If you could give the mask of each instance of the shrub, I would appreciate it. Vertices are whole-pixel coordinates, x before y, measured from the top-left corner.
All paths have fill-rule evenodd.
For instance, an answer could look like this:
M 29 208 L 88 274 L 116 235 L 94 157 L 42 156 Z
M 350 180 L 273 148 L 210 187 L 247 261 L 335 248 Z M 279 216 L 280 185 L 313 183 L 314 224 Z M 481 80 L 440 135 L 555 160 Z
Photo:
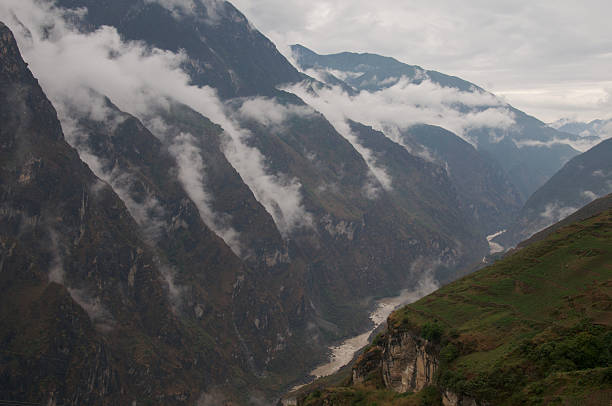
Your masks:
M 420 394 L 420 399 L 419 406 L 438 406 L 442 405 L 442 399 L 440 393 L 438 389 L 432 386 L 428 386 L 421 390 Z
M 441 349 L 440 354 L 440 360 L 442 364 L 448 364 L 455 360 L 458 356 L 459 355 L 459 351 L 456 346 L 452 343 L 450 343 Z
M 427 340 L 434 342 L 439 342 L 442 336 L 443 330 L 441 326 L 436 323 L 430 323 L 428 322 L 423 325 L 421 329 L 421 336 Z

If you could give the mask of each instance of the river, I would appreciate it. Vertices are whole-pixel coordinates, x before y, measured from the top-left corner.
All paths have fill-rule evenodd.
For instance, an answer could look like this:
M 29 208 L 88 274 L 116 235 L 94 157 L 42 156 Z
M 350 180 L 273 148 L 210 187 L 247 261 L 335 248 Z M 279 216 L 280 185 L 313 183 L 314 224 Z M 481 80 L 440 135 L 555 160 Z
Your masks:
M 487 235 L 487 239 L 489 246 L 490 254 L 493 254 L 504 251 L 504 247 L 503 247 L 499 244 L 491 240 L 506 232 L 506 230 L 502 230 L 488 236 Z
M 338 345 L 330 347 L 331 353 L 328 361 L 311 371 L 310 375 L 318 378 L 330 375 L 336 372 L 352 360 L 356 352 L 368 344 L 368 339 L 374 330 L 384 323 L 389 315 L 396 309 L 404 305 L 414 302 L 432 292 L 438 288 L 438 284 L 430 276 L 420 281 L 416 288 L 412 290 L 405 290 L 398 296 L 386 298 L 377 301 L 374 310 L 370 313 L 369 317 L 372 322 L 369 329 L 361 334 L 349 338 L 345 340 Z

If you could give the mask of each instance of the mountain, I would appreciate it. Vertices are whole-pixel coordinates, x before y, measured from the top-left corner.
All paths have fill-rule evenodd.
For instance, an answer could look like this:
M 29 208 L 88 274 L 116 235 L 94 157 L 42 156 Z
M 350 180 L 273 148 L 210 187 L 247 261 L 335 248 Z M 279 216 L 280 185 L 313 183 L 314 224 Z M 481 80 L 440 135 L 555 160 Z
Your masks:
M 612 119 L 604 120 L 597 119 L 587 123 L 583 122 L 577 122 L 569 120 L 561 120 L 552 124 L 553 127 L 561 131 L 581 136 L 584 139 L 588 141 L 601 140 L 612 137 Z
M 357 145 L 323 115 L 294 94 L 276 89 L 277 84 L 305 79 L 229 3 L 201 3 L 194 14 L 153 2 L 88 1 L 59 3 L 88 10 L 67 11 L 36 2 L 0 4 L 0 18 L 6 18 L 54 108 L 26 68 L 7 29 L 4 49 L 9 49 L 46 110 L 21 109 L 28 99 L 15 92 L 23 84 L 10 77 L 3 95 L 3 116 L 25 114 L 40 125 L 25 132 L 28 145 L 13 145 L 19 122 L 2 127 L 13 178 L 3 175 L 2 216 L 6 226 L 0 263 L 11 264 L 14 251 L 40 265 L 33 286 L 40 290 L 60 289 L 66 302 L 58 303 L 23 291 L 10 280 L 1 280 L 0 289 L 12 292 L 2 300 L 3 346 L 13 353 L 1 375 L 8 400 L 63 403 L 120 404 L 134 401 L 192 404 L 212 398 L 243 403 L 269 400 L 305 375 L 335 340 L 364 329 L 374 297 L 393 295 L 435 273 L 452 280 L 456 269 L 481 258 L 487 251 L 485 236 L 464 206 L 447 172 L 439 165 L 412 154 L 374 129 L 360 125 Z M 27 379 L 28 362 L 66 358 L 66 349 L 81 348 L 74 360 L 97 356 L 92 349 L 97 343 L 106 357 L 98 379 L 93 364 L 69 368 L 81 381 L 65 380 L 64 370 L 47 370 L 43 380 Z M 32 184 L 25 197 L 16 193 L 22 175 L 14 168 L 30 168 L 53 179 Z M 15 220 L 25 201 L 48 212 L 71 201 L 59 214 L 46 214 L 43 220 L 26 211 L 21 225 Z M 50 325 L 68 302 L 85 326 L 72 328 L 72 312 L 58 318 L 62 326 Z M 38 165 L 38 160 L 53 162 L 69 157 L 54 173 Z M 47 331 L 40 348 L 28 349 L 38 331 L 37 326 Z M 29 270 L 29 260 L 11 268 L 17 276 Z M 88 229 L 80 224 L 89 209 L 95 221 Z M 85 385 L 81 380 L 93 375 L 102 388 Z M 46 345 L 57 336 L 70 338 L 56 347 Z M 0 62 L 9 73 L 18 70 L 4 58 Z M 168 37 L 161 38 L 160 24 L 169 24 Z M 56 135 L 54 145 L 43 141 L 48 132 Z M 102 189 L 106 201 L 95 200 Z M 31 236 L 23 224 L 35 226 Z M 83 311 L 98 311 L 88 319 Z
M 145 41 L 149 46 L 176 52 L 181 50 L 189 56 L 182 66 L 190 74 L 193 84 L 200 86 L 207 85 L 215 88 L 222 98 L 241 96 L 262 95 L 270 96 L 275 94 L 277 85 L 301 80 L 302 76 L 278 51 L 273 43 L 251 26 L 246 17 L 227 1 L 209 0 L 192 2 L 143 0 L 120 1 L 116 0 L 59 0 L 54 3 L 61 7 L 73 9 L 86 7 L 87 13 L 77 24 L 86 32 L 105 26 L 113 26 L 126 41 Z
M 402 90 L 416 94 L 420 85 L 435 84 L 434 88 L 423 88 L 427 93 L 420 98 L 409 101 L 408 106 L 415 104 L 422 109 L 422 103 L 430 102 L 433 90 L 441 94 L 440 104 L 448 103 L 451 110 L 465 114 L 503 113 L 513 121 L 512 125 L 501 125 L 483 115 L 479 122 L 467 127 L 463 138 L 470 141 L 479 151 L 485 152 L 497 161 L 506 172 L 510 180 L 519 190 L 523 199 L 527 198 L 566 162 L 579 153 L 568 144 L 579 139 L 576 135 L 561 132 L 547 126 L 542 122 L 508 105 L 476 85 L 456 77 L 402 63 L 392 58 L 371 54 L 342 53 L 329 55 L 320 55 L 300 45 L 293 45 L 292 49 L 295 60 L 303 70 L 324 79 L 331 75 L 335 81 L 341 80 L 356 93 L 374 94 L 378 93 L 386 98 L 398 98 L 397 91 Z M 427 115 L 415 115 L 412 124 L 439 124 L 428 120 Z M 446 102 L 444 98 L 457 97 L 447 91 L 452 88 L 465 96 Z M 404 101 L 414 96 L 408 94 L 398 99 Z M 408 127 L 401 117 L 399 128 Z M 431 120 L 439 119 L 434 113 Z M 358 117 L 352 117 L 357 121 L 363 121 Z M 440 88 L 448 90 L 439 92 Z
M 509 247 L 554 223 L 564 218 L 578 209 L 597 198 L 604 196 L 612 192 L 612 140 L 609 139 L 600 143 L 586 152 L 572 159 L 547 182 L 530 197 L 521 210 L 518 217 L 508 231 L 495 239 L 504 246 Z
M 426 297 L 395 312 L 388 319 L 388 326 L 359 357 L 345 377 L 328 378 L 336 381 L 335 386 L 306 391 L 299 396 L 298 405 L 350 404 L 407 405 L 464 405 L 569 404 L 606 405 L 612 398 L 611 359 L 612 337 L 612 268 L 612 211 L 608 204 L 605 210 L 589 217 L 596 209 L 590 207 L 585 219 L 560 227 L 487 267 L 446 286 Z
M 488 235 L 494 233 L 510 224 L 522 206 L 522 200 L 520 194 L 498 163 L 485 153 L 481 153 L 470 144 L 451 132 L 440 127 L 423 124 L 412 126 L 400 133 L 401 142 L 414 154 L 425 157 L 445 168 L 457 191 L 460 196 L 460 202 L 475 220 L 481 229 Z
M 207 273 L 186 271 L 181 276 L 190 287 L 189 293 L 183 291 L 170 267 L 143 238 L 141 231 L 123 202 L 108 184 L 98 179 L 65 141 L 54 109 L 23 61 L 10 31 L 0 23 L 0 118 L 1 172 L 0 261 L 2 361 L 0 371 L 2 399 L 18 402 L 36 402 L 48 404 L 126 404 L 135 401 L 181 404 L 195 402 L 202 392 L 235 376 L 247 376 L 239 367 L 230 370 L 227 365 L 241 355 L 231 314 L 241 300 L 253 305 L 253 297 L 240 298 L 243 294 L 234 288 L 235 280 L 246 271 L 224 242 L 202 224 L 194 223 L 192 234 L 201 240 L 198 269 Z M 186 316 L 177 311 L 183 300 L 201 302 L 202 317 Z M 187 204 L 183 207 L 183 216 L 194 216 L 194 207 Z

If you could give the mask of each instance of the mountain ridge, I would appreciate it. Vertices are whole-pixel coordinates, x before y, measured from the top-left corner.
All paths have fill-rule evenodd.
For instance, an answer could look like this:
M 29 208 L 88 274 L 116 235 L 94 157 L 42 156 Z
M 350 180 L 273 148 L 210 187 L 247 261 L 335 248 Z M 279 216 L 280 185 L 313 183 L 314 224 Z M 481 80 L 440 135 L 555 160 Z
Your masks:
M 504 107 L 513 118 L 514 124 L 507 128 L 494 128 L 488 127 L 469 129 L 462 137 L 470 142 L 480 151 L 485 151 L 500 164 L 525 200 L 567 161 L 579 153 L 570 146 L 559 141 L 574 142 L 580 138 L 576 135 L 560 132 L 547 126 L 539 120 L 509 105 L 502 100 L 496 99 L 497 106 L 467 106 L 457 102 L 456 111 L 461 113 L 470 112 L 474 113 L 500 107 Z M 357 93 L 362 92 L 369 94 L 382 93 L 398 86 L 405 86 L 404 79 L 411 85 L 417 86 L 430 82 L 439 87 L 453 89 L 467 94 L 496 97 L 478 86 L 462 79 L 434 71 L 426 70 L 414 65 L 409 65 L 392 58 L 371 54 L 342 53 L 327 55 L 320 55 L 300 45 L 294 45 L 295 59 L 299 66 L 306 71 L 309 69 L 333 75 L 336 80 L 342 80 Z M 414 124 L 437 124 L 416 118 Z M 361 121 L 359 116 L 351 118 L 357 121 Z M 483 103 L 490 103 L 493 101 L 483 99 Z M 338 74 L 344 74 L 344 78 L 337 78 Z M 387 97 L 392 98 L 395 93 L 389 93 Z M 346 94 L 350 98 L 355 94 Z

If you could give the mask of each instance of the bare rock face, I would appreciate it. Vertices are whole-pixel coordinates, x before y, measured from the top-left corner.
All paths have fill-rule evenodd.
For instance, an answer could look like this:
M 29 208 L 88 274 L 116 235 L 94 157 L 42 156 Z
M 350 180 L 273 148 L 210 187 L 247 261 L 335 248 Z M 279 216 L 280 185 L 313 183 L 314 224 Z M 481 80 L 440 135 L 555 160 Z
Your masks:
M 382 365 L 383 378 L 386 386 L 398 392 L 403 393 L 410 391 L 418 391 L 433 383 L 433 378 L 439 364 L 438 355 L 439 349 L 432 343 L 408 332 L 404 332 L 392 336 L 388 339 L 384 349 Z
M 439 349 L 437 345 L 409 332 L 395 332 L 386 334 L 381 344 L 364 353 L 356 363 L 353 369 L 352 376 L 353 383 L 362 383 L 371 382 L 380 377 L 385 388 L 401 393 L 419 391 L 425 387 L 434 384 L 433 379 L 439 364 Z
M 439 365 L 439 346 L 409 331 L 395 331 L 391 330 L 386 333 L 378 344 L 365 351 L 356 361 L 352 371 L 352 384 L 374 385 L 378 388 L 385 388 L 400 393 L 417 392 L 428 386 L 435 386 L 434 377 Z M 442 401 L 444 406 L 487 406 L 487 403 L 481 402 L 473 398 L 447 390 L 441 389 Z
M 363 353 L 355 364 L 355 365 L 352 371 L 352 380 L 353 384 L 364 384 L 373 378 L 376 379 L 381 380 L 381 371 L 383 351 L 380 347 L 376 346 Z

